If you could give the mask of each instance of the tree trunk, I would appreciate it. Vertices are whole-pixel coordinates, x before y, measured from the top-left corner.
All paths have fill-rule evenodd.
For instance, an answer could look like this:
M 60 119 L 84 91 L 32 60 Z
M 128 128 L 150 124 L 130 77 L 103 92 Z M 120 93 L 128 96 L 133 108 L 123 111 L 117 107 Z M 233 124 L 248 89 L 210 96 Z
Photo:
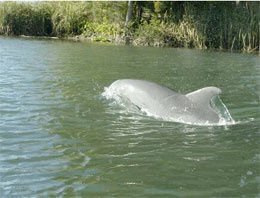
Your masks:
M 143 8 L 142 10 L 142 5 L 138 4 L 137 5 L 137 19 L 138 23 L 140 23 L 142 18 Z M 139 2 L 138 1 L 138 3 L 139 3 Z M 142 2 L 141 1 L 141 3 L 142 3 Z
M 128 6 L 126 18 L 125 25 L 126 27 L 131 20 L 132 16 L 133 5 L 133 1 L 128 1 Z

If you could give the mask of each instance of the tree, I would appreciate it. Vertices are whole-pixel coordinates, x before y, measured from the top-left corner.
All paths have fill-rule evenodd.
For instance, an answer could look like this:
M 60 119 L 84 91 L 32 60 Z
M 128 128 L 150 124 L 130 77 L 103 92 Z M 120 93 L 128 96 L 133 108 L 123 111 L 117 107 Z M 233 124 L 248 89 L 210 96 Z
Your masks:
M 131 21 L 133 9 L 133 1 L 128 1 L 128 6 L 126 18 L 125 25 L 126 27 L 130 21 Z

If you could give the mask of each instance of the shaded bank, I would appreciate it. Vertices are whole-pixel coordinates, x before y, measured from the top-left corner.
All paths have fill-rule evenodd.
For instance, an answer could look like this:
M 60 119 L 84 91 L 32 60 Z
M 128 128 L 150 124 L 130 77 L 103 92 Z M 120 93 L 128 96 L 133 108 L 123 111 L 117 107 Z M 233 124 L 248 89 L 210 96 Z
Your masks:
M 125 27 L 125 20 L 128 6 L 127 2 L 42 2 L 26 3 L 2 2 L 0 5 L 0 34 L 5 35 L 16 35 L 58 37 L 64 37 L 79 36 L 95 41 L 123 43 L 127 35 L 130 39 L 130 42 L 134 45 L 179 47 L 202 48 L 211 48 L 237 50 L 241 50 L 249 52 L 259 50 L 260 12 L 260 2 L 152 2 L 134 2 L 132 7 L 132 18 Z

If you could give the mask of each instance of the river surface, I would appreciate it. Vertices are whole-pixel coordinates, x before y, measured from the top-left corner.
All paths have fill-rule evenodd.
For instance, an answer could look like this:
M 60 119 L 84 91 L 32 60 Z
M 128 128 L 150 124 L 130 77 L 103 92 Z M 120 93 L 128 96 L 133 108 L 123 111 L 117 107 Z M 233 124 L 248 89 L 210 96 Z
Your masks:
M 36 40 L 0 37 L 0 197 L 121 197 L 186 197 L 219 197 L 252 198 L 260 197 L 260 136 L 259 127 L 260 119 L 259 96 L 260 73 L 259 56 L 251 54 L 182 49 L 118 46 L 103 44 L 83 43 L 55 40 Z M 102 96 L 103 90 L 116 80 L 125 78 L 146 79 L 167 86 L 180 93 L 187 93 L 208 86 L 218 86 L 223 92 L 221 97 L 235 121 L 234 125 L 220 126 L 199 126 L 165 121 L 144 115 L 130 112 L 125 108 Z

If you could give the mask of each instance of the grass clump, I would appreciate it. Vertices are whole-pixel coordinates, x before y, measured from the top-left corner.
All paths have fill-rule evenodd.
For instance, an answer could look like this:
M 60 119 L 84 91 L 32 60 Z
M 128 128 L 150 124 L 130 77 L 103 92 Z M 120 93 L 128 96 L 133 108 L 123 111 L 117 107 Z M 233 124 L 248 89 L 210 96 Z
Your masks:
M 13 3 L 7 2 L 9 3 L 3 3 L 0 7 L 0 33 L 8 35 L 25 35 L 42 36 L 46 36 L 51 35 L 52 31 L 51 12 L 48 6 L 38 6 L 30 4 L 24 3 Z
M 53 34 L 60 37 L 67 36 L 79 35 L 83 33 L 83 28 L 86 22 L 89 18 L 90 16 L 90 12 L 88 12 L 88 4 L 87 4 L 83 2 L 78 3 L 78 2 L 60 2 L 56 5 L 51 18 L 53 26 Z
M 201 48 L 205 47 L 204 43 L 204 39 L 203 35 L 199 33 L 194 25 L 188 22 L 188 20 L 184 20 L 177 23 L 166 23 L 154 17 L 149 22 L 145 21 L 141 23 L 134 35 L 134 41 L 137 45 L 160 46 L 184 47 L 194 48 L 193 47 Z

